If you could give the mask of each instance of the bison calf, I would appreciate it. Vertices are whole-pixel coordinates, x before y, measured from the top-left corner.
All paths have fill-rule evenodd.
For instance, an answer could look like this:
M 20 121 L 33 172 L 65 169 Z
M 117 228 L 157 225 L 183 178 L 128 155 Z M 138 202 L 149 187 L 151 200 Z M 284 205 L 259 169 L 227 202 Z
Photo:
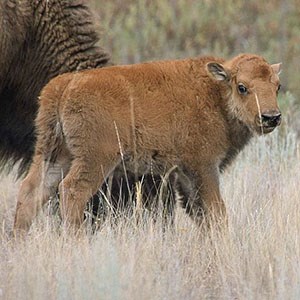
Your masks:
M 220 195 L 219 186 L 219 172 L 227 166 L 255 133 L 262 134 L 271 132 L 282 121 L 276 98 L 280 85 L 278 76 L 281 64 L 270 65 L 259 55 L 242 54 L 227 61 L 214 57 L 204 57 L 180 60 L 163 61 L 124 66 L 117 66 L 66 74 L 56 77 L 43 89 L 36 124 L 38 135 L 34 158 L 28 174 L 22 183 L 19 192 L 14 231 L 28 230 L 33 219 L 41 207 L 56 191 L 58 186 L 61 199 L 61 214 L 64 220 L 73 225 L 78 226 L 83 222 L 83 211 L 88 200 L 97 190 L 122 159 L 127 169 L 138 176 L 145 174 L 163 175 L 172 169 L 170 179 L 174 187 L 183 198 L 182 203 L 189 215 L 200 223 L 204 214 L 218 218 L 225 218 L 225 207 Z

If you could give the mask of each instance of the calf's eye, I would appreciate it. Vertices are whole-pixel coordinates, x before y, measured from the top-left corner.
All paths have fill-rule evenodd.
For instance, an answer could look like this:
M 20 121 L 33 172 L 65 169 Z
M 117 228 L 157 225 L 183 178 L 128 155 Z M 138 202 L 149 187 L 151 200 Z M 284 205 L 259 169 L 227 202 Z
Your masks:
M 277 92 L 279 92 L 281 88 L 281 84 L 279 84 L 277 90 Z
M 237 87 L 239 93 L 242 95 L 246 95 L 248 92 L 248 90 L 243 84 L 239 83 L 238 85 L 238 89 Z

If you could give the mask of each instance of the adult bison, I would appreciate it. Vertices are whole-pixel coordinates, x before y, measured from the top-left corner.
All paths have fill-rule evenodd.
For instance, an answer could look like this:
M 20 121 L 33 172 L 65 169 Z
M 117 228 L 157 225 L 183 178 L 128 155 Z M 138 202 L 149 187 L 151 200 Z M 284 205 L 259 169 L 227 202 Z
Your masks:
M 26 231 L 43 203 L 59 188 L 61 199 L 61 213 L 63 218 L 76 227 L 83 222 L 83 210 L 90 196 L 94 194 L 110 173 L 122 160 L 128 170 L 139 175 L 150 172 L 157 176 L 163 176 L 169 170 L 173 170 L 168 177 L 173 187 L 181 194 L 183 206 L 191 217 L 201 224 L 204 215 L 223 219 L 225 212 L 225 207 L 219 191 L 219 170 L 225 167 L 248 142 L 254 133 L 265 134 L 274 130 L 282 121 L 276 98 L 280 86 L 279 81 L 280 64 L 269 65 L 261 56 L 244 54 L 227 61 L 220 58 L 208 57 L 170 61 L 163 61 L 126 66 L 119 66 L 65 74 L 53 79 L 41 92 L 41 104 L 36 122 L 38 135 L 34 158 L 27 177 L 23 181 L 19 192 L 14 231 Z

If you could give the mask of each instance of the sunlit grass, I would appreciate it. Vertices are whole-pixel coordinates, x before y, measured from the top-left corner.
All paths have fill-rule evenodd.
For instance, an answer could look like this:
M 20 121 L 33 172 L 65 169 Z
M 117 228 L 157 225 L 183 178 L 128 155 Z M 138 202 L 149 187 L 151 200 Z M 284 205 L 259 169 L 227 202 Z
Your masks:
M 7 237 L 12 225 L 17 185 L 10 176 L 2 179 L 0 215 L 1 228 L 0 265 L 0 287 L 3 299 L 200 299 L 298 299 L 300 295 L 300 253 L 299 240 L 300 220 L 299 187 L 300 171 L 299 149 L 295 134 L 286 129 L 282 138 L 279 130 L 265 137 L 255 138 L 229 169 L 222 177 L 222 193 L 225 200 L 229 216 L 229 230 L 221 234 L 215 230 L 205 234 L 178 208 L 174 228 L 164 231 L 160 222 L 153 224 L 150 220 L 143 225 L 129 218 L 120 219 L 118 224 L 111 227 L 111 222 L 106 222 L 96 234 L 84 233 L 75 236 L 59 226 L 51 216 L 41 216 L 34 224 L 30 234 L 25 241 L 17 242 Z

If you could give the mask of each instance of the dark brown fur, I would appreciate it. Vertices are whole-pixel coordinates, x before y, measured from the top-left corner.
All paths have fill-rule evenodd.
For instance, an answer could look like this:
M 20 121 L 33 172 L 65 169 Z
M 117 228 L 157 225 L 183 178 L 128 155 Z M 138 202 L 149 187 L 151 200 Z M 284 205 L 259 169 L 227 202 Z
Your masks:
M 20 175 L 27 171 L 34 151 L 35 136 L 34 121 L 38 106 L 38 96 L 41 90 L 50 79 L 62 73 L 78 70 L 106 66 L 109 62 L 109 55 L 97 45 L 98 36 L 94 27 L 93 18 L 85 0 L 1 0 L 0 5 L 0 99 L 1 106 L 0 113 L 0 163 L 2 167 L 20 162 Z
M 59 188 L 61 199 L 61 211 L 63 219 L 74 225 L 81 225 L 84 208 L 88 200 L 122 160 L 128 170 L 138 176 L 149 174 L 156 176 L 167 176 L 172 185 L 183 197 L 183 205 L 190 216 L 200 223 L 204 214 L 223 219 L 225 215 L 225 207 L 219 191 L 219 171 L 226 166 L 247 143 L 254 133 L 263 134 L 270 132 L 280 124 L 280 115 L 276 99 L 279 83 L 280 64 L 270 65 L 260 56 L 244 54 L 227 61 L 213 57 L 147 63 L 128 66 L 119 66 L 62 75 L 51 81 L 43 90 L 41 97 L 41 104 L 36 122 L 38 133 L 38 138 L 33 162 L 28 175 L 22 183 L 19 193 L 15 224 L 15 230 L 27 230 L 36 214 L 44 202 Z

